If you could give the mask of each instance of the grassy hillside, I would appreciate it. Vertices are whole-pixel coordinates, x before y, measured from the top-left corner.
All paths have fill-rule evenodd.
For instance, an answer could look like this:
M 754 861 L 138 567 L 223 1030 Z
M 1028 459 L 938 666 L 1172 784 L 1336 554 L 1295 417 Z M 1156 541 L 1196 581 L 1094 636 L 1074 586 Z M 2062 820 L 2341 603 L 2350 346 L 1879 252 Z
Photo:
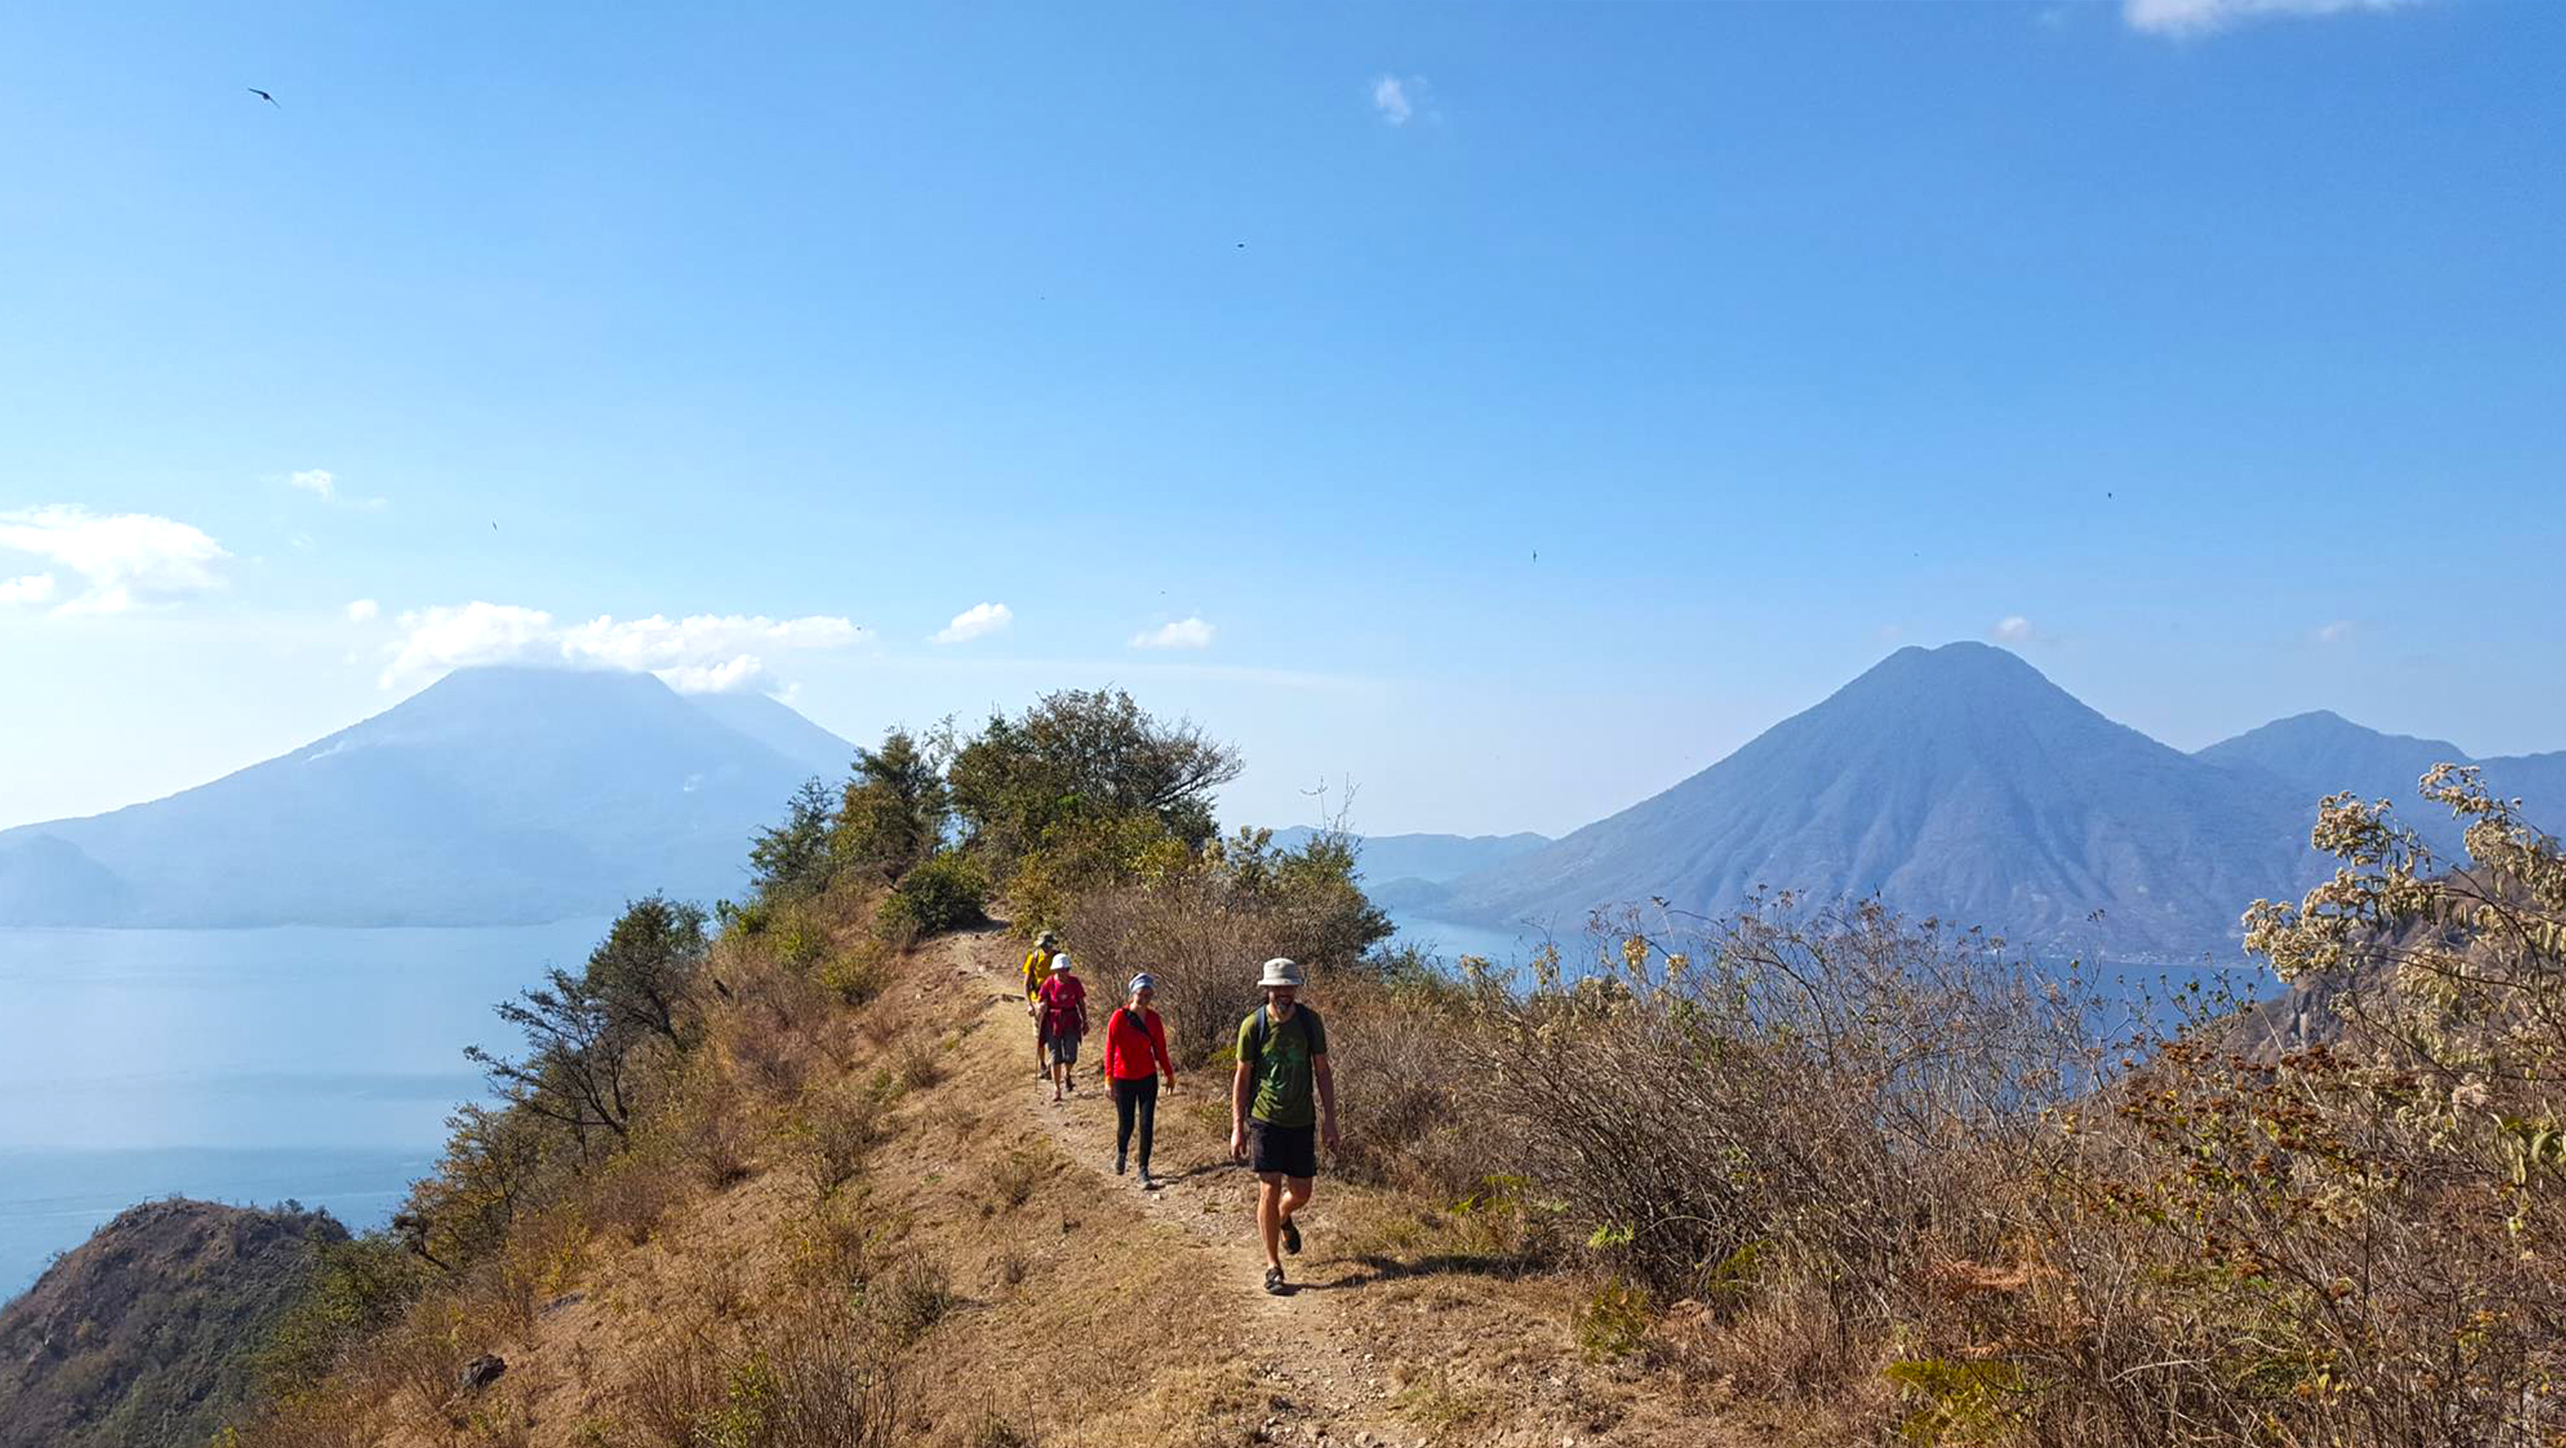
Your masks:
M 2545 1441 L 2566 1430 L 2566 1036 L 2566 857 L 2460 775 L 2437 796 L 2472 823 L 2473 874 L 2419 875 L 2411 836 L 2365 805 L 2329 807 L 2317 835 L 2347 866 L 2299 906 L 2257 906 L 2249 938 L 2289 978 L 2322 983 L 2344 1026 L 2325 1045 L 2233 1056 L 2234 1012 L 2198 1001 L 2170 1039 L 2098 1031 L 2107 1008 L 1967 930 L 1770 899 L 1712 923 L 1627 915 L 1513 989 L 1476 969 L 1387 956 L 1342 841 L 1218 837 L 1204 805 L 1225 751 L 1108 696 L 1059 696 L 940 748 L 888 738 L 835 797 L 806 793 L 756 847 L 757 894 L 715 925 L 664 900 L 636 904 L 579 975 L 559 974 L 515 1006 L 528 1054 L 492 1061 L 509 1103 L 462 1116 L 446 1162 L 389 1234 L 334 1249 L 265 1354 L 269 1400 L 235 1442 L 289 1448 L 469 1444 L 780 1448 L 890 1444 L 1514 1443 L 2373 1444 Z M 1249 971 L 1274 952 L 1307 961 L 1343 1098 L 1344 1146 L 1330 1156 L 1288 1297 L 1259 1291 L 1245 1175 L 1226 1163 L 1225 1037 L 1255 999 Z M 1135 967 L 1157 973 L 1185 1090 L 1165 1104 L 1158 1193 L 1111 1173 L 1096 1082 L 1058 1107 L 1033 1077 L 1016 973 L 1025 932 L 1057 926 L 1105 996 Z M 994 884 L 1018 918 L 983 919 Z
M 344 1241 L 347 1233 L 325 1214 L 292 1210 L 262 1211 L 172 1199 L 131 1208 L 53 1264 L 33 1288 L 0 1310 L 0 1448 L 195 1448 L 249 1401 L 255 1381 L 243 1345 L 263 1341 L 301 1290 L 314 1244 Z

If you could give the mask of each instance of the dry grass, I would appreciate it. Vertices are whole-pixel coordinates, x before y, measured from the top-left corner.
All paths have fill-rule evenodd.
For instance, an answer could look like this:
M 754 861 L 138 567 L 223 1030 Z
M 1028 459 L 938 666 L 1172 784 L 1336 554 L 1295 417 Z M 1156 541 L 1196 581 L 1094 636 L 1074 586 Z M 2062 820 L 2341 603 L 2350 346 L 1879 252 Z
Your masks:
M 891 1068 L 894 1079 L 907 1090 L 924 1090 L 941 1081 L 946 1073 L 946 1045 L 940 1041 L 913 1037 L 903 1041 L 894 1054 Z
M 892 1344 L 903 1349 L 916 1343 L 941 1322 L 956 1300 L 946 1268 L 939 1262 L 914 1255 L 903 1260 L 886 1278 L 876 1281 L 866 1300 L 872 1316 Z
M 952 967 L 969 942 L 935 942 L 904 964 L 917 983 L 898 982 L 852 1018 L 840 1004 L 810 1028 L 846 1041 L 851 1069 L 812 1049 L 803 1092 L 779 1111 L 753 1077 L 801 1048 L 741 1052 L 730 1033 L 771 1028 L 733 1003 L 713 1017 L 700 1066 L 720 1079 L 668 1085 L 628 1165 L 601 1170 L 565 1198 L 577 1211 L 523 1217 L 504 1254 L 457 1291 L 431 1295 L 447 1311 L 439 1330 L 407 1345 L 418 1386 L 390 1428 L 356 1411 L 339 1438 L 315 1416 L 243 1446 L 447 1448 L 474 1440 L 439 1413 L 464 1357 L 503 1350 L 529 1417 L 484 1425 L 496 1442 L 522 1430 L 535 1448 L 620 1448 L 782 1441 L 726 1412 L 802 1370 L 771 1331 L 827 1304 L 861 1304 L 859 1330 L 809 1369 L 845 1401 L 864 1400 L 898 1423 L 871 1440 L 945 1444 L 1004 1442 L 1236 1443 L 1269 1411 L 1222 1332 L 1178 1334 L 1157 1344 L 1131 1380 L 1085 1381 L 1064 1401 L 1043 1365 L 1059 1343 L 1109 1340 L 1126 1325 L 1132 1299 L 1198 1304 L 1244 1287 L 1156 1237 L 1138 1197 L 1080 1177 L 1077 1192 L 1055 1190 L 1075 1168 L 1043 1135 L 1026 1136 L 1013 1115 L 1031 1094 L 1007 1007 L 974 990 L 967 998 L 1001 1029 L 966 1033 L 958 1050 L 922 1019 L 953 1004 Z M 716 1190 L 682 1153 L 708 1106 L 736 1128 L 740 1159 L 790 1166 Z M 1411 1335 L 1455 1344 L 1513 1333 L 1523 1307 L 1473 1290 Z M 1198 1092 L 1195 1112 L 1162 1114 L 1161 1162 L 1218 1145 L 1226 1115 Z M 625 1217 L 604 1211 L 611 1181 L 653 1159 L 675 1168 L 652 1176 L 672 1187 Z M 377 1366 L 340 1379 L 351 1410 L 388 1401 L 391 1339 L 370 1348 Z M 887 1176 L 868 1171 L 859 1142 L 893 1139 L 919 1149 L 935 1169 Z M 902 1042 L 933 1042 L 939 1071 L 911 1072 L 896 1056 Z M 734 957 L 725 978 L 739 994 L 754 988 L 759 962 Z M 1474 1221 L 1447 1236 L 1445 1250 L 1486 1226 Z M 834 1143 L 814 1138 L 821 1121 L 846 1129 Z M 864 1018 L 893 1020 L 868 1046 Z M 1496 1426 L 1540 1419 L 1519 1405 Z M 1006 1403 L 997 1417 L 958 1405 Z M 1355 1214 L 1355 1197 L 1339 1193 L 1334 1210 Z M 583 1303 L 546 1313 L 569 1290 Z
M 785 1127 L 793 1159 L 818 1197 L 827 1197 L 855 1178 L 863 1168 L 867 1155 L 886 1133 L 881 1099 L 876 1092 L 852 1087 L 842 1080 L 827 1083 L 808 1093 Z
M 1060 1168 L 1058 1157 L 1045 1142 L 1012 1149 L 988 1163 L 986 1172 L 993 1200 L 1003 1208 L 1010 1209 L 1023 1206 L 1046 1178 Z

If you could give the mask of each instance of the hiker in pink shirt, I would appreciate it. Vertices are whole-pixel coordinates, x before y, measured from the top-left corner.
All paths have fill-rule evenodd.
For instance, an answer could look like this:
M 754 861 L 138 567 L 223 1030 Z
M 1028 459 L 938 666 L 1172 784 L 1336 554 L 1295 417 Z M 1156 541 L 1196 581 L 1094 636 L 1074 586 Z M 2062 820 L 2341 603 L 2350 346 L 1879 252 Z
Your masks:
M 1043 981 L 1037 1002 L 1044 1035 L 1050 1046 L 1055 1103 L 1062 1100 L 1064 1091 L 1074 1091 L 1071 1068 L 1076 1062 L 1079 1042 L 1088 1027 L 1084 984 L 1075 975 L 1071 956 L 1062 953 L 1052 959 L 1049 977 Z

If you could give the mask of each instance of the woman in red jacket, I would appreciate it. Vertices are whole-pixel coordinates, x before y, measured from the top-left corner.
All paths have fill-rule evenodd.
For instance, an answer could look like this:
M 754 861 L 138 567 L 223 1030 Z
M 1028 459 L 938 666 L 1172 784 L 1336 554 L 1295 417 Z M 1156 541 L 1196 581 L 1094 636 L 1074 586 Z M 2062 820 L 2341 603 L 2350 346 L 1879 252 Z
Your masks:
M 1160 1089 L 1159 1072 L 1164 1072 L 1167 1091 L 1174 1092 L 1175 1078 L 1161 1018 L 1151 1006 L 1155 979 L 1145 972 L 1133 978 L 1126 1003 L 1112 1013 L 1106 1024 L 1103 1072 L 1108 1079 L 1116 1105 L 1118 1122 L 1115 1173 L 1124 1173 L 1137 1117 L 1139 1181 L 1144 1190 L 1157 1186 L 1150 1170 L 1156 1105 Z

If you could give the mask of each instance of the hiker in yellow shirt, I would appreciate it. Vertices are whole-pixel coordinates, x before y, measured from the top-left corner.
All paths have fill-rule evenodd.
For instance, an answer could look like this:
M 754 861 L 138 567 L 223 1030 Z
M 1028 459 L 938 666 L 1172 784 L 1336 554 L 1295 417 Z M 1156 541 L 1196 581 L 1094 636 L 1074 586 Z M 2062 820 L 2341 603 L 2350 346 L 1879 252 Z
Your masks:
M 1047 1043 L 1040 1004 L 1042 982 L 1049 977 L 1052 959 L 1059 954 L 1057 935 L 1046 929 L 1038 937 L 1024 964 L 1023 981 L 1028 1013 L 1036 1028 L 1037 1076 L 1049 1074 Z

